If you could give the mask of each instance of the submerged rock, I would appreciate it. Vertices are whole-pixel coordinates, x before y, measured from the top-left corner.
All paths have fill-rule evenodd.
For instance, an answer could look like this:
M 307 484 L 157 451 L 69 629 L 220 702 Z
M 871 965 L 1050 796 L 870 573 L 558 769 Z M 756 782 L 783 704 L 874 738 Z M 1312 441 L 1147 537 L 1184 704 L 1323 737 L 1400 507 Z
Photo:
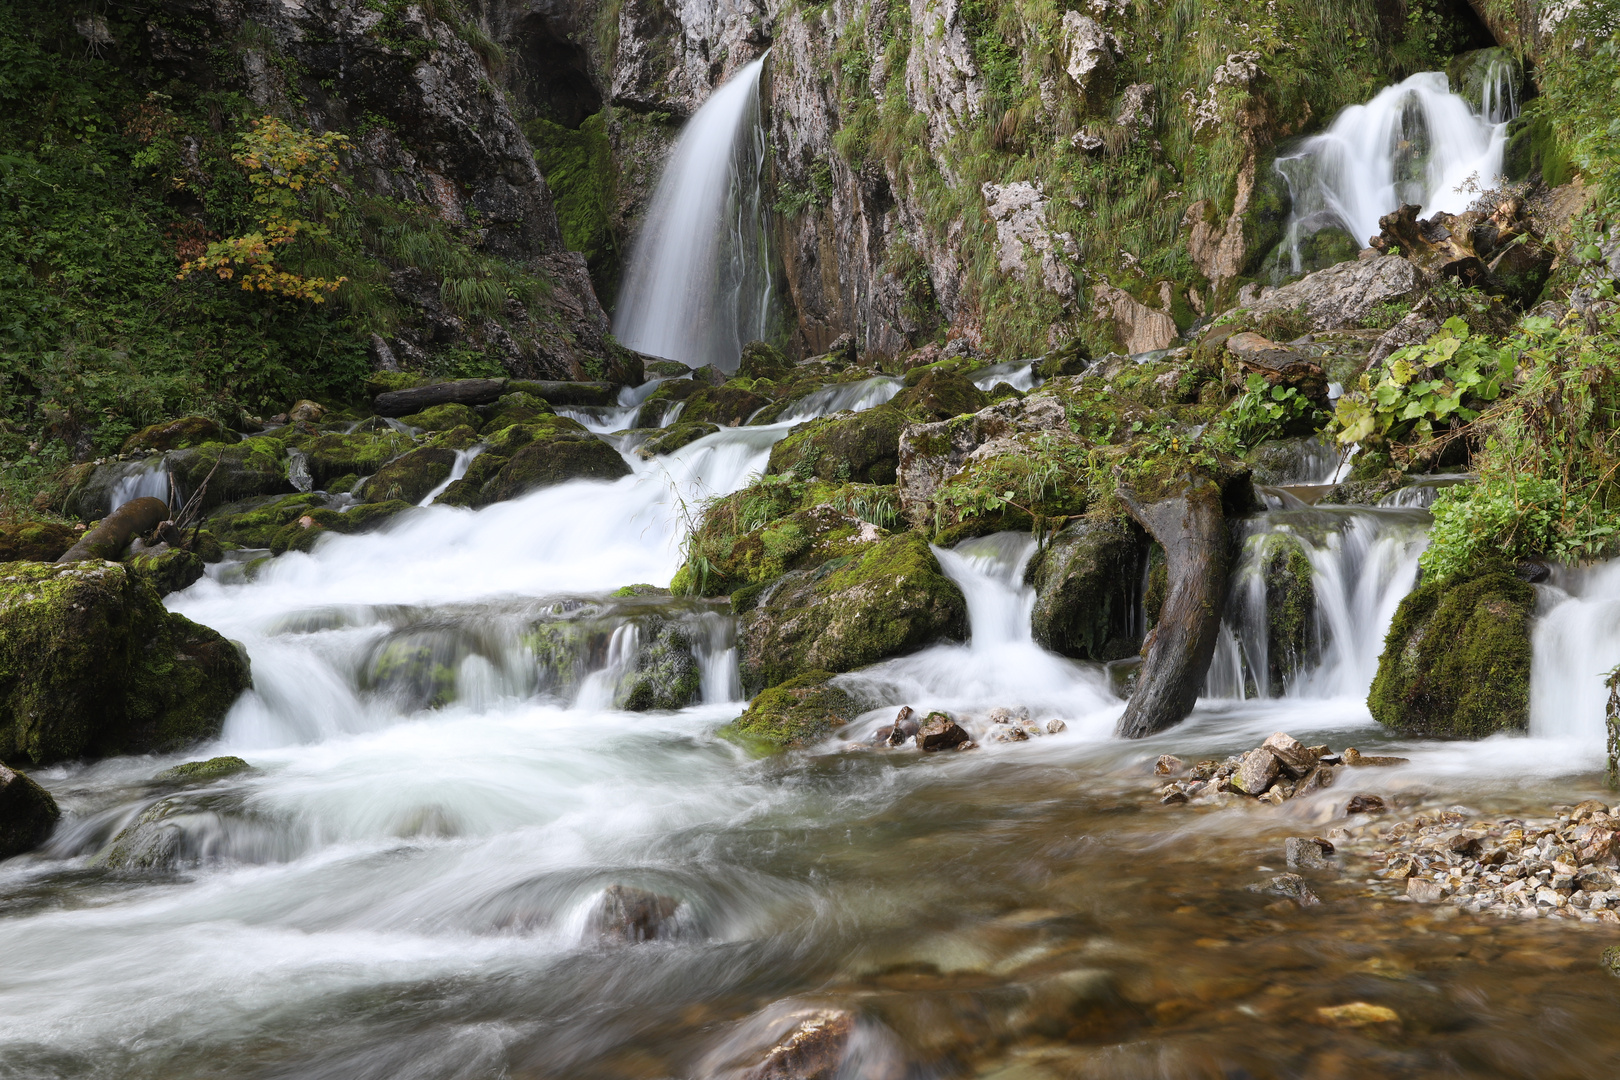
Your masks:
M 591 914 L 590 927 L 601 940 L 632 944 L 672 937 L 676 928 L 674 919 L 682 903 L 677 899 L 642 889 L 614 884 L 606 889 L 601 900 Z
M 693 654 L 690 636 L 680 625 L 663 619 L 656 619 L 641 628 L 642 633 L 652 638 L 638 650 L 633 672 L 625 678 L 619 689 L 618 707 L 631 711 L 670 710 L 682 708 L 699 700 L 701 695 L 701 671 Z
M 53 797 L 42 787 L 25 774 L 0 764 L 0 860 L 33 850 L 48 838 L 60 817 L 60 811 Z
M 831 685 L 834 673 L 827 671 L 810 671 L 762 692 L 755 697 L 744 714 L 723 729 L 722 734 L 773 749 L 805 746 L 853 720 L 859 711 L 854 700 L 841 688 Z
M 0 578 L 0 669 L 12 673 L 0 695 L 0 759 L 44 763 L 84 756 L 165 751 L 218 734 L 227 709 L 250 684 L 248 663 L 238 648 L 214 631 L 164 609 L 156 592 L 128 567 L 98 560 L 69 564 L 13 563 Z
M 1478 738 L 1500 731 L 1528 729 L 1531 652 L 1529 625 L 1535 602 L 1535 588 L 1506 573 L 1495 573 L 1464 581 L 1423 584 L 1402 600 L 1389 632 L 1367 703 L 1375 719 L 1402 734 Z
M 227 776 L 251 770 L 252 766 L 242 758 L 235 756 L 218 756 L 210 759 L 188 762 L 173 767 L 159 774 L 155 779 L 159 782 L 207 782 Z
M 943 574 L 925 538 L 913 532 L 886 537 L 844 562 L 834 561 L 812 569 L 789 572 L 760 595 L 758 604 L 741 618 L 738 634 L 740 667 L 745 687 L 768 686 L 814 670 L 842 672 L 915 651 L 941 640 L 960 641 L 966 637 L 966 601 L 957 585 Z
M 935 752 L 945 750 L 953 750 L 971 741 L 968 732 L 946 713 L 932 712 L 921 724 L 915 737 L 918 747 L 925 752 Z
M 699 1080 L 837 1080 L 845 1075 L 845 1064 L 853 1057 L 859 1029 L 858 1015 L 848 1009 L 781 1001 L 748 1020 L 702 1059 L 694 1076 Z M 886 1055 L 880 1061 L 860 1061 L 859 1076 L 866 1080 L 899 1080 L 904 1074 L 904 1062 Z

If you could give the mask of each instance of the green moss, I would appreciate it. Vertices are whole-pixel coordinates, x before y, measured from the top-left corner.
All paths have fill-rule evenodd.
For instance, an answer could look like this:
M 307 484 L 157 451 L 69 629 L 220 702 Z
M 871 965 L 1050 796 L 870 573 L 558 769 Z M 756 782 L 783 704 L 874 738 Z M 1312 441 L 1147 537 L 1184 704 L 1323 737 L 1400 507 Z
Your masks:
M 204 576 L 204 563 L 200 555 L 181 549 L 173 549 L 157 554 L 144 554 L 135 556 L 128 561 L 130 569 L 149 584 L 160 597 L 185 589 Z
M 1423 584 L 1402 600 L 1387 638 L 1367 704 L 1374 717 L 1389 728 L 1408 735 L 1478 738 L 1500 731 L 1523 731 L 1528 727 L 1531 654 L 1529 623 L 1536 599 L 1533 587 L 1506 573 L 1493 573 L 1467 581 Z
M 569 431 L 558 425 L 538 431 L 539 437 L 528 442 L 515 452 L 500 472 L 484 485 L 479 497 L 486 503 L 516 498 L 531 491 L 575 479 L 614 480 L 629 474 L 630 469 L 615 449 L 577 425 L 578 431 Z
M 791 372 L 792 366 L 775 347 L 764 341 L 752 341 L 744 345 L 739 361 L 737 375 L 744 378 L 780 381 Z
M 413 505 L 418 503 L 451 475 L 457 456 L 455 450 L 439 447 L 424 447 L 400 456 L 381 468 L 365 483 L 363 495 L 366 502 L 373 503 L 401 500 Z
M 329 481 L 347 474 L 372 475 L 388 462 L 414 448 L 416 444 L 409 437 L 387 428 L 377 432 L 331 433 L 312 436 L 294 436 L 288 439 L 288 445 L 298 448 L 307 455 L 310 474 L 316 489 L 325 489 Z
M 251 770 L 252 766 L 240 757 L 232 756 L 220 756 L 205 760 L 187 762 L 164 771 L 155 778 L 158 782 L 206 782 Z
M 1261 565 L 1265 583 L 1268 672 L 1272 696 L 1276 696 L 1314 657 L 1316 641 L 1316 596 L 1313 567 L 1302 543 L 1295 537 L 1283 533 L 1266 536 Z
M 520 391 L 506 394 L 491 405 L 484 407 L 484 421 L 482 425 L 474 423 L 473 427 L 484 427 L 492 432 L 501 430 L 511 425 L 531 422 L 543 416 L 554 415 L 553 407 L 542 399 L 530 393 Z
M 701 671 L 693 654 L 690 636 L 678 624 L 657 618 L 640 627 L 643 638 L 651 638 L 637 653 L 635 668 L 623 681 L 616 696 L 618 707 L 631 711 L 674 710 L 693 704 L 701 698 Z
M 665 429 L 636 448 L 636 452 L 643 460 L 671 453 L 699 439 L 719 431 L 718 426 L 708 423 L 685 422 L 683 421 Z
M 151 425 L 129 437 L 122 446 L 120 452 L 126 455 L 149 452 L 158 452 L 185 448 L 217 442 L 234 441 L 213 418 L 199 416 L 190 416 Z
M 311 511 L 325 506 L 326 498 L 316 493 L 270 496 L 240 501 L 217 508 L 207 520 L 209 529 L 220 541 L 241 547 L 258 548 L 270 547 L 273 536 L 286 525 Z
M 609 112 L 605 110 L 586 118 L 576 130 L 538 116 L 523 125 L 535 153 L 535 158 L 551 192 L 566 247 L 584 255 L 603 305 L 611 306 L 620 274 L 620 241 L 613 226 L 617 170 L 607 127 Z
M 1037 591 L 1031 622 L 1034 639 L 1045 648 L 1073 658 L 1104 662 L 1134 655 L 1141 643 L 1132 630 L 1146 544 L 1137 528 L 1123 514 L 1084 518 L 1069 525 L 1030 560 L 1024 580 Z
M 964 375 L 958 372 L 937 370 L 941 364 L 918 369 L 929 373 L 913 383 L 908 374 L 907 385 L 889 404 L 913 422 L 932 422 L 978 411 L 990 403 L 989 395 L 979 389 Z
M 888 405 L 881 405 L 858 413 L 840 414 L 819 418 L 798 426 L 772 447 L 767 470 L 768 475 L 791 475 L 799 479 L 817 478 L 825 481 L 867 483 L 885 485 L 894 483 L 898 464 L 898 443 L 907 419 L 900 411 Z
M 32 561 L 51 562 L 66 552 L 77 540 L 82 533 L 63 523 L 38 521 L 25 521 L 0 524 L 0 563 L 15 561 Z
M 247 663 L 232 644 L 213 631 L 164 610 L 156 593 L 134 573 L 118 564 L 87 562 L 74 564 L 12 563 L 0 581 L 0 759 L 48 762 L 90 755 L 166 750 L 217 734 L 227 708 L 249 683 Z
M 834 675 L 828 671 L 809 671 L 760 693 L 741 717 L 721 729 L 721 734 L 760 752 L 767 752 L 809 745 L 854 719 L 859 710 L 850 695 L 830 682 Z
M 271 536 L 269 546 L 272 552 L 278 555 L 290 551 L 309 552 L 323 536 L 332 533 L 343 535 L 364 533 L 374 530 L 396 515 L 413 507 L 414 503 L 399 499 L 392 499 L 387 501 L 361 504 L 342 511 L 323 508 L 312 509 L 279 529 Z
M 744 424 L 759 410 L 771 404 L 770 399 L 736 386 L 723 385 L 711 387 L 703 385 L 685 398 L 686 404 L 679 416 L 681 422 L 712 423 L 721 426 L 738 426 Z
M 433 432 L 446 431 L 461 426 L 468 426 L 476 432 L 483 424 L 483 420 L 473 408 L 461 404 L 449 403 L 430 408 L 418 413 L 400 418 L 402 423 Z
M 966 635 L 966 603 L 957 585 L 943 574 L 925 538 L 913 532 L 889 536 L 849 556 L 785 575 L 766 599 L 743 617 L 740 632 L 740 664 L 745 687 L 770 686 L 811 670 L 848 671 L 889 657 L 903 655 L 942 640 L 962 640 Z

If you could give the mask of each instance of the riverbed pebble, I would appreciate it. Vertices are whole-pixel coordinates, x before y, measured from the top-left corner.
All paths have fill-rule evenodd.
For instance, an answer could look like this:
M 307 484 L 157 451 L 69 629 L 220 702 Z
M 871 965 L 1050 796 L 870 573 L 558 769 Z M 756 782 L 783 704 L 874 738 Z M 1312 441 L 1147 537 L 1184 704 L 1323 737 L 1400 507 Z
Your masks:
M 1327 745 L 1307 746 L 1283 731 L 1270 735 L 1260 746 L 1222 761 L 1207 759 L 1188 767 L 1182 758 L 1167 754 L 1159 757 L 1152 768 L 1156 777 L 1173 778 L 1157 790 L 1162 804 L 1217 803 L 1222 796 L 1241 795 L 1272 806 L 1331 787 L 1343 768 L 1382 767 L 1404 764 L 1407 758 L 1363 755 L 1353 747 L 1337 754 Z M 1355 796 L 1350 813 L 1377 812 L 1383 808 L 1377 796 Z

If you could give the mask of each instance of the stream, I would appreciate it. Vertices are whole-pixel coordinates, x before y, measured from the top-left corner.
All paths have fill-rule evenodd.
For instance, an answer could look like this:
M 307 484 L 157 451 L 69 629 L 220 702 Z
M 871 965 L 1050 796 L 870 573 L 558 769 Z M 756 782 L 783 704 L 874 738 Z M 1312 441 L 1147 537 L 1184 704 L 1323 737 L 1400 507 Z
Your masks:
M 724 606 L 658 597 L 614 600 L 620 584 L 667 581 L 678 565 L 684 510 L 757 472 L 786 425 L 722 430 L 612 483 L 571 482 L 480 511 L 422 507 L 379 535 L 328 538 L 310 554 L 286 554 L 246 581 L 242 564 L 222 564 L 170 605 L 248 646 L 257 685 L 231 712 L 221 741 L 186 756 L 240 753 L 256 770 L 177 794 L 152 779 L 180 758 L 125 758 L 38 770 L 67 815 L 47 850 L 0 865 L 0 1077 L 650 1077 L 700 1075 L 705 1054 L 747 1017 L 786 999 L 855 1006 L 872 1029 L 867 1076 L 966 1076 L 1050 1057 L 1075 1076 L 1381 1075 L 1596 1076 L 1620 1051 L 1612 981 L 1594 965 L 1603 930 L 1402 910 L 1358 896 L 1353 878 L 1321 885 L 1322 907 L 1279 913 L 1242 888 L 1280 865 L 1281 836 L 1329 827 L 1348 793 L 1339 788 L 1274 809 L 1197 812 L 1153 805 L 1149 765 L 1158 754 L 1225 755 L 1282 729 L 1308 741 L 1396 750 L 1413 763 L 1356 782 L 1408 808 L 1458 806 L 1493 815 L 1599 794 L 1600 723 L 1584 695 L 1576 719 L 1545 676 L 1592 678 L 1620 642 L 1620 582 L 1610 570 L 1543 586 L 1548 612 L 1537 633 L 1536 735 L 1464 744 L 1397 742 L 1382 735 L 1362 703 L 1386 626 L 1422 541 L 1422 510 L 1274 510 L 1246 527 L 1307 533 L 1333 645 L 1292 685 L 1263 697 L 1208 696 L 1185 725 L 1139 744 L 1108 737 L 1121 708 L 1103 669 L 1043 652 L 1029 640 L 1028 537 L 1000 533 L 939 552 L 969 601 L 973 640 L 900 658 L 842 677 L 873 708 L 815 752 L 755 761 L 713 733 L 742 708 Z M 572 683 L 536 660 L 524 628 L 582 612 L 603 626 L 632 626 L 648 604 L 699 629 L 705 701 L 674 713 L 633 714 L 612 708 L 613 647 L 582 656 Z M 1067 722 L 1064 733 L 947 756 L 850 748 L 904 703 L 980 717 L 1000 705 Z M 645 888 L 682 900 L 677 934 L 641 945 L 606 944 L 589 919 L 609 885 Z M 161 799 L 180 799 L 174 857 L 147 871 L 109 871 L 96 864 L 114 832 Z M 428 705 L 377 676 L 379 649 L 401 641 L 428 649 L 453 688 Z M 1059 1031 L 1029 1019 L 1031 992 L 1058 977 L 1101 988 L 1090 1028 Z M 1309 1022 L 1315 1006 L 1362 1000 L 1390 1004 L 1406 1021 L 1399 1038 L 1324 1029 Z

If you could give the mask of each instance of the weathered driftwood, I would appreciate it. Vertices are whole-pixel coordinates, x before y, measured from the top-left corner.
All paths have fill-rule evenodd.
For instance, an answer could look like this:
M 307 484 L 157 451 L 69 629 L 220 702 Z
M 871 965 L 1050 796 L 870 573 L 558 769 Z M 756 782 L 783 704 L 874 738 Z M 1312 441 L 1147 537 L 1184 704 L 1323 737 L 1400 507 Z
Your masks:
M 169 517 L 169 507 L 163 500 L 152 497 L 141 497 L 121 505 L 93 528 L 88 530 L 73 546 L 56 561 L 60 563 L 69 563 L 94 559 L 119 560 L 132 538 L 150 532 Z
M 373 406 L 376 413 L 387 418 L 410 415 L 435 406 L 449 404 L 477 405 L 491 403 L 505 393 L 508 379 L 464 379 L 381 393 L 374 398 Z

